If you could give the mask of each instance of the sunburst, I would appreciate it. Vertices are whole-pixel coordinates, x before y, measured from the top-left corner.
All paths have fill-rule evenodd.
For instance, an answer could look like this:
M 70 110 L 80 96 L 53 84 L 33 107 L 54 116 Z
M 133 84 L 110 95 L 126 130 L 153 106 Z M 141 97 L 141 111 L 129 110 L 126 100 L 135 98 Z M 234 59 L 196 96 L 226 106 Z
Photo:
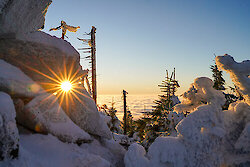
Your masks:
M 54 95 L 58 98 L 54 99 L 51 105 L 52 105 L 58 100 L 60 106 L 65 105 L 66 107 L 67 112 L 68 112 L 69 104 L 74 102 L 75 98 L 77 100 L 84 105 L 79 96 L 84 96 L 87 98 L 92 98 L 82 93 L 81 89 L 85 89 L 82 84 L 81 85 L 80 79 L 85 74 L 80 74 L 80 69 L 79 69 L 74 72 L 73 71 L 73 64 L 74 66 L 73 62 L 68 70 L 66 67 L 65 61 L 63 65 L 63 70 L 60 71 L 57 75 L 47 64 L 42 61 L 41 61 L 44 66 L 48 69 L 51 74 L 45 74 L 38 70 L 34 68 L 27 66 L 26 67 L 33 71 L 50 80 L 52 82 L 40 83 L 44 87 L 46 87 L 46 92 L 52 93 L 41 102 L 45 101 L 50 98 Z

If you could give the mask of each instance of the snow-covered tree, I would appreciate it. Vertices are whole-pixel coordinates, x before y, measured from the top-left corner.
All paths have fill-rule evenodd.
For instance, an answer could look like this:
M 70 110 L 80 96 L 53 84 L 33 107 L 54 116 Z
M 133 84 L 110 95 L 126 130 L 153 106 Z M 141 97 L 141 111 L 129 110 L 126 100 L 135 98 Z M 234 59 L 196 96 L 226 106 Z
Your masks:
M 175 127 L 177 124 L 184 116 L 183 113 L 179 114 L 173 111 L 173 107 L 180 102 L 178 98 L 175 94 L 176 91 L 179 86 L 178 82 L 175 79 L 175 70 L 170 77 L 168 77 L 168 73 L 165 80 L 163 80 L 161 85 L 159 85 L 160 89 L 163 94 L 159 95 L 159 99 L 155 101 L 154 111 L 147 113 L 140 119 L 136 121 L 136 132 L 138 132 L 138 136 L 140 137 L 142 144 L 145 148 L 148 148 L 153 141 L 159 136 L 167 136 L 172 135 L 176 136 L 176 132 Z
M 112 132 L 118 133 L 122 133 L 121 130 L 122 132 L 121 127 L 121 123 L 117 116 L 116 115 L 117 111 L 115 107 L 114 106 L 115 103 L 112 102 L 112 106 L 110 108 L 105 104 L 100 107 L 101 112 L 102 112 L 111 118 L 109 120 L 107 123 L 108 126 Z

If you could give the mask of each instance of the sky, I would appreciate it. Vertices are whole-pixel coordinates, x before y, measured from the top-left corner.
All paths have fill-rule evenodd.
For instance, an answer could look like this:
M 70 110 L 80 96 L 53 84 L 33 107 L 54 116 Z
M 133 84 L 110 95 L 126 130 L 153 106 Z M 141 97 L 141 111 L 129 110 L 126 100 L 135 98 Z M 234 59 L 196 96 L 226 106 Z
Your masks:
M 76 49 L 86 47 L 76 38 L 89 38 L 83 33 L 90 32 L 92 25 L 97 28 L 96 35 L 97 57 L 97 93 L 101 95 L 110 94 L 121 94 L 124 88 L 130 94 L 159 94 L 160 90 L 158 86 L 165 78 L 167 69 L 172 73 L 174 66 L 176 69 L 176 76 L 181 87 L 178 89 L 177 94 L 181 94 L 188 89 L 195 78 L 203 76 L 212 77 L 210 65 L 214 64 L 214 54 L 219 55 L 229 54 L 233 56 L 235 60 L 239 62 L 249 59 L 250 55 L 250 0 L 132 0 L 54 0 L 47 12 L 44 31 L 52 35 L 60 37 L 62 32 L 58 31 L 48 32 L 50 28 L 59 26 L 62 19 L 69 25 L 82 27 L 75 33 L 67 32 L 67 39 Z M 86 60 L 80 60 L 84 70 L 90 67 Z M 224 72 L 226 81 L 230 86 L 231 82 L 229 76 Z M 79 51 L 82 58 L 87 55 Z

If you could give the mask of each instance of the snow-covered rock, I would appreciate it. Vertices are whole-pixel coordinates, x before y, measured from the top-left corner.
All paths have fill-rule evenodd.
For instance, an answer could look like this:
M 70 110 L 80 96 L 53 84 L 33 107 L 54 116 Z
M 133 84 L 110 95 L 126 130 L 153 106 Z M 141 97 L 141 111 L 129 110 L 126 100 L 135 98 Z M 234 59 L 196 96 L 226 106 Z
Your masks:
M 58 85 L 66 76 L 65 75 L 66 71 L 69 76 L 71 73 L 70 79 L 77 79 L 81 75 L 80 70 L 81 72 L 81 67 L 79 63 L 80 61 L 80 55 L 67 43 L 68 48 L 72 49 L 65 49 L 71 52 L 71 54 L 66 53 L 55 47 L 47 44 L 11 39 L 2 39 L 0 42 L 0 58 L 13 65 L 19 68 L 28 76 L 33 80 L 38 83 L 47 90 L 48 89 L 53 89 L 54 85 Z M 43 35 L 47 38 L 46 34 Z M 61 43 L 66 43 L 65 41 Z
M 18 130 L 17 128 L 15 119 L 16 115 L 14 105 L 12 100 L 9 95 L 3 92 L 0 92 L 0 139 L 0 161 L 4 159 L 8 159 L 17 158 L 18 154 L 19 137 Z
M 85 89 L 81 89 L 75 94 L 79 97 L 78 98 L 74 98 L 74 100 L 68 104 L 66 103 L 62 103 L 62 107 L 63 107 L 66 113 L 71 119 L 74 122 L 81 128 L 85 130 L 87 132 L 91 134 L 107 138 L 107 139 L 111 139 L 112 135 L 111 136 L 111 132 L 108 127 L 104 120 L 100 115 L 96 105 L 94 101 Z
M 124 165 L 124 161 L 123 159 L 126 151 L 125 150 L 121 145 L 113 140 L 109 140 L 103 139 L 99 141 L 98 140 L 94 140 L 94 141 L 90 143 L 82 144 L 80 147 L 85 150 L 92 154 L 97 155 L 98 155 L 109 162 L 110 162 L 111 166 L 114 167 L 123 167 Z
M 76 145 L 77 144 L 70 144 L 64 143 L 59 140 L 55 137 L 51 135 L 32 134 L 30 135 L 20 135 L 20 147 L 19 158 L 15 160 L 10 161 L 6 161 L 0 162 L 0 166 L 7 167 L 110 167 L 110 163 L 104 159 L 97 155 L 92 154 Z
M 27 0 L 1 0 L 0 3 L 0 34 L 9 33 L 19 34 L 36 31 L 43 28 L 44 27 L 45 17 L 46 12 L 48 7 L 52 1 L 50 0 L 31 0 L 33 1 Z
M 218 67 L 224 70 L 229 73 L 231 78 L 234 83 L 239 89 L 240 92 L 242 93 L 245 100 L 248 105 L 250 105 L 250 77 L 249 79 L 250 71 L 250 60 L 246 60 L 240 63 L 237 63 L 231 56 L 226 54 L 227 55 L 221 56 L 217 56 L 215 60 L 216 60 L 216 65 L 217 63 Z
M 11 95 L 11 96 L 20 97 L 33 97 L 37 95 L 43 91 L 43 89 L 36 83 L 22 72 L 21 70 L 14 66 L 0 59 L 0 90 L 5 92 Z
M 17 37 L 18 40 L 26 41 L 31 42 L 40 43 L 46 45 L 50 45 L 48 46 L 54 47 L 67 54 L 68 57 L 73 56 L 79 55 L 79 54 L 71 44 L 65 40 L 64 40 L 60 38 L 55 37 L 57 36 L 52 36 L 44 32 L 40 31 L 35 31 L 37 32 L 34 32 L 22 34 L 18 36 Z
M 68 142 L 75 142 L 80 143 L 85 142 L 89 142 L 91 139 L 90 135 L 73 123 L 64 112 L 59 105 L 55 96 L 48 94 L 44 94 L 36 97 L 26 105 L 22 111 L 17 111 L 17 122 L 26 127 L 40 133 L 50 133 L 58 138 L 63 141 Z

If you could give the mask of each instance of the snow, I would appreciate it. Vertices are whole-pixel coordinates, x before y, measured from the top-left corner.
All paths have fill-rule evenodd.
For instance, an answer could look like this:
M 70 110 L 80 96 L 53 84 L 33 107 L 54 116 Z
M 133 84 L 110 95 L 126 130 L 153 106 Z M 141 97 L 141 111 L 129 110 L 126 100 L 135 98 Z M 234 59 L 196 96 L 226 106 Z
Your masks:
M 145 157 L 146 153 L 146 152 L 143 146 L 140 145 L 136 143 L 135 143 L 131 145 L 128 150 L 124 158 L 125 166 L 128 167 L 149 167 L 149 160 Z
M 247 151 L 250 152 L 250 122 L 248 122 L 241 134 L 236 143 L 235 144 L 235 148 L 237 149 L 241 149 L 247 152 Z
M 2 159 L 6 159 L 15 158 L 14 156 L 13 158 L 13 152 L 18 152 L 18 146 L 19 136 L 16 124 L 15 117 L 16 115 L 14 105 L 12 100 L 9 95 L 3 92 L 0 92 L 0 139 L 0 162 Z
M 36 31 L 36 32 L 27 33 L 23 34 L 19 34 L 21 35 L 17 36 L 17 39 L 25 41 L 41 43 L 47 45 L 60 49 L 60 51 L 61 51 L 67 54 L 67 56 L 78 56 L 79 58 L 79 54 L 71 44 L 65 40 L 64 40 L 60 38 L 55 37 L 57 36 L 52 36 L 44 32 L 40 31 Z
M 99 141 L 97 140 L 95 140 L 91 143 L 82 144 L 80 147 L 85 150 L 89 153 L 93 154 L 98 155 L 109 162 L 110 162 L 111 166 L 113 167 L 117 166 L 121 167 L 124 166 L 123 159 L 123 158 L 125 154 L 125 150 L 119 143 L 114 141 L 115 140 L 108 140 L 104 139 Z
M 44 94 L 36 97 L 25 106 L 24 105 L 24 110 L 22 111 L 17 112 L 17 122 L 29 128 L 41 133 L 50 133 L 57 137 L 61 140 L 67 142 L 89 142 L 91 139 L 90 135 L 85 132 L 85 131 L 81 129 L 71 121 L 59 105 L 56 97 L 50 94 Z
M 178 138 L 174 137 L 158 137 L 155 141 L 150 147 L 148 152 L 148 156 L 150 160 L 150 167 L 162 167 L 169 166 L 180 167 L 185 166 L 186 157 L 187 157 L 186 149 L 183 143 Z
M 239 89 L 240 92 L 242 93 L 245 100 L 248 105 L 250 105 L 250 77 L 249 79 L 250 71 L 250 60 L 242 61 L 244 62 L 239 63 L 234 60 L 232 56 L 225 54 L 227 55 L 221 56 L 217 56 L 215 60 L 216 60 L 216 63 L 220 69 L 222 69 L 229 73 L 231 78 L 234 83 Z
M 35 0 L 29 1 L 31 0 L 11 0 L 5 1 L 7 0 L 1 0 L 0 7 L 0 25 L 1 29 L 0 30 L 0 34 L 9 33 L 21 34 L 24 33 L 36 31 L 44 26 L 45 16 L 48 7 L 52 1 L 50 0 Z M 3 9 L 2 11 L 3 7 L 4 5 L 4 11 Z
M 182 96 L 183 96 L 184 100 L 181 104 L 177 104 L 174 109 L 175 111 L 179 113 L 187 111 L 192 112 L 194 109 L 202 104 L 213 104 L 216 108 L 217 106 L 219 107 L 225 104 L 225 98 L 224 94 L 220 91 L 213 88 L 213 81 L 210 79 L 206 77 L 200 77 L 196 79 L 195 79 L 194 83 L 190 86 L 189 90 L 185 92 Z
M 1 15 L 3 11 L 6 4 L 7 4 L 8 0 L 1 0 L 0 3 L 0 13 Z
M 43 89 L 37 84 L 22 72 L 21 70 L 14 66 L 10 64 L 9 64 L 3 60 L 0 59 L 0 89 L 5 92 L 10 94 L 13 96 L 29 97 L 33 97 L 37 95 L 42 92 L 43 92 Z
M 74 101 L 74 103 L 70 103 L 68 109 L 69 107 L 69 110 L 65 110 L 66 113 L 70 118 L 73 122 L 90 134 L 91 134 L 110 139 L 112 138 L 111 132 L 108 127 L 104 120 L 100 115 L 96 105 L 94 101 L 85 89 L 83 89 L 78 91 L 82 94 L 77 94 L 79 99 Z M 63 108 L 67 108 L 64 103 L 62 105 Z
M 22 134 L 24 135 L 20 135 L 20 147 L 19 158 L 16 160 L 0 162 L 0 166 L 17 167 L 75 167 L 110 167 L 110 163 L 104 159 L 97 155 L 89 153 L 75 144 L 71 144 L 63 143 L 55 137 L 51 135 L 32 134 L 26 135 Z

